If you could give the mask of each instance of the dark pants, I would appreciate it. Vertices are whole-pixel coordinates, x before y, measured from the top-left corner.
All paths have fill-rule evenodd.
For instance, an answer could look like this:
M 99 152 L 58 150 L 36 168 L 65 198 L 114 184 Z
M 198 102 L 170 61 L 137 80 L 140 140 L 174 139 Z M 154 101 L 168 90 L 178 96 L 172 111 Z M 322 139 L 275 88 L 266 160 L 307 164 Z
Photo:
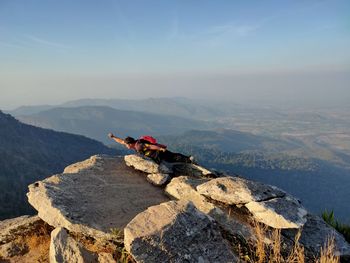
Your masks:
M 164 152 L 159 152 L 157 158 L 156 158 L 153 160 L 159 164 L 161 161 L 165 161 L 170 163 L 179 162 L 187 163 L 191 163 L 190 157 L 179 153 L 175 153 L 167 150 Z

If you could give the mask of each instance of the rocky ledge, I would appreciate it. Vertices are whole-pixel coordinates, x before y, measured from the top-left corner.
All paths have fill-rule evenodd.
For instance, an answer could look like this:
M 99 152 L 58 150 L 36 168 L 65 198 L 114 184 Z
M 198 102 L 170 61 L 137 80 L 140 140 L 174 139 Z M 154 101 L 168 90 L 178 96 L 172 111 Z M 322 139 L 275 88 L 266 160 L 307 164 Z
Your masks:
M 278 188 L 238 177 L 222 176 L 200 166 L 191 164 L 164 164 L 160 165 L 136 155 L 130 155 L 125 157 L 93 156 L 87 160 L 67 167 L 62 174 L 57 174 L 29 186 L 28 199 L 30 203 L 38 212 L 38 217 L 24 217 L 0 222 L 0 262 L 19 262 L 32 252 L 30 248 L 18 250 L 18 240 L 39 226 L 45 225 L 47 241 L 40 262 L 116 262 L 120 255 L 128 255 L 130 261 L 143 262 L 238 262 L 242 256 L 239 249 L 255 246 L 258 239 L 254 226 L 258 224 L 266 227 L 266 235 L 263 239 L 267 246 L 271 243 L 268 233 L 280 228 L 282 248 L 287 251 L 293 248 L 293 240 L 299 229 L 302 230 L 299 242 L 304 247 L 307 258 L 312 259 L 317 258 L 321 247 L 329 237 L 334 237 L 337 252 L 345 263 L 350 255 L 350 246 L 342 236 L 316 216 L 308 213 L 299 201 Z M 119 246 L 125 246 L 126 252 L 118 250 Z

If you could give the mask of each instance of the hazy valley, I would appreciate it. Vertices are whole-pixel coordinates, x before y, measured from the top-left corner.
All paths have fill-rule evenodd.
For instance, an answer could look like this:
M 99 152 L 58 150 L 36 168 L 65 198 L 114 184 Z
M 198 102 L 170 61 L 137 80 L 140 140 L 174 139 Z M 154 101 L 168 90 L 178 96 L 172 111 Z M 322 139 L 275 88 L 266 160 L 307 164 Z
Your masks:
M 319 214 L 325 209 L 334 210 L 337 216 L 344 220 L 349 221 L 350 209 L 344 201 L 349 199 L 350 171 L 349 173 L 350 146 L 348 141 L 350 122 L 346 109 L 282 109 L 274 107 L 261 108 L 227 103 L 210 103 L 202 101 L 179 98 L 154 99 L 129 101 L 121 100 L 78 100 L 57 106 L 42 106 L 22 107 L 11 112 L 21 121 L 41 127 L 77 134 L 81 134 L 123 150 L 107 138 L 106 134 L 111 131 L 123 137 L 129 135 L 136 137 L 145 134 L 155 135 L 161 143 L 165 143 L 173 150 L 195 155 L 199 162 L 209 167 L 276 185 L 300 198 L 309 209 Z

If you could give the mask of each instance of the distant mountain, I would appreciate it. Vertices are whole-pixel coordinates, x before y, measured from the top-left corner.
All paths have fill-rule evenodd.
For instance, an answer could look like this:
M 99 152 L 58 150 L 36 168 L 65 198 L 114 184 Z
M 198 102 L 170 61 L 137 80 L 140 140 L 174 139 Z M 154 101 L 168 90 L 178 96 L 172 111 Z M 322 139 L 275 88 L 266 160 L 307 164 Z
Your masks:
M 116 99 L 83 99 L 71 101 L 58 105 L 54 105 L 50 106 L 46 105 L 32 106 L 23 106 L 9 112 L 10 113 L 16 116 L 23 116 L 38 113 L 44 110 L 60 107 L 67 107 L 100 106 L 110 107 L 115 109 L 133 111 L 139 111 L 147 113 L 178 116 L 179 117 L 190 117 L 194 119 L 212 119 L 219 116 L 222 117 L 232 113 L 239 109 L 239 106 L 235 104 L 219 102 L 199 100 L 184 98 L 149 98 L 147 99 L 134 100 Z
M 14 116 L 25 115 L 29 115 L 33 114 L 50 109 L 55 107 L 56 106 L 48 105 L 39 105 L 35 106 L 21 106 L 15 109 L 15 110 L 10 111 L 6 112 Z
M 0 220 L 6 218 L 31 213 L 31 209 L 27 202 L 26 194 L 27 190 L 27 185 L 55 173 L 61 172 L 67 165 L 87 158 L 95 154 L 112 154 L 117 152 L 105 146 L 101 143 L 86 137 L 48 130 L 21 123 L 11 116 L 0 111 Z
M 232 110 L 237 108 L 237 105 L 230 103 L 226 104 L 222 102 L 218 103 L 214 101 L 204 101 L 204 100 L 177 97 L 173 98 L 150 98 L 138 100 L 105 99 L 84 99 L 72 101 L 60 105 L 64 107 L 70 106 L 70 107 L 94 105 L 97 106 L 108 106 L 117 109 L 126 110 L 139 111 L 157 114 L 173 115 L 181 117 L 189 117 L 196 119 L 211 119 L 220 116 L 224 116 L 232 112 Z M 226 108 L 229 106 L 230 109 Z
M 20 120 L 26 123 L 45 128 L 49 128 L 59 131 L 63 131 L 76 134 L 80 134 L 100 141 L 106 143 L 111 143 L 111 141 L 107 136 L 108 131 L 115 132 L 117 135 L 124 136 L 128 135 L 137 137 L 144 134 L 158 135 L 163 134 L 174 134 L 183 132 L 190 129 L 206 129 L 212 127 L 211 123 L 186 118 L 168 115 L 161 115 L 132 111 L 124 111 L 102 106 L 85 106 L 73 108 L 56 108 L 30 115 L 16 117 Z

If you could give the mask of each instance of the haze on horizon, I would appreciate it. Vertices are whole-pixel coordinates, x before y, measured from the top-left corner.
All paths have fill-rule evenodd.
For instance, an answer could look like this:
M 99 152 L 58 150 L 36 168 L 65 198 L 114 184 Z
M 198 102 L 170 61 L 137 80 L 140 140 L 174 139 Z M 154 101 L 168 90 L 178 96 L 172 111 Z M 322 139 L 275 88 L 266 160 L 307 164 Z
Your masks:
M 179 2 L 157 1 L 125 1 L 107 0 L 102 2 L 77 0 L 71 1 L 6 0 L 0 2 L 0 109 L 9 109 L 23 105 L 44 104 L 56 104 L 79 98 L 118 98 L 179 97 L 224 99 L 236 102 L 318 105 L 350 105 L 350 17 L 350 2 L 345 0 L 327 1 L 257 1 L 251 2 L 239 1 L 183 1 Z

